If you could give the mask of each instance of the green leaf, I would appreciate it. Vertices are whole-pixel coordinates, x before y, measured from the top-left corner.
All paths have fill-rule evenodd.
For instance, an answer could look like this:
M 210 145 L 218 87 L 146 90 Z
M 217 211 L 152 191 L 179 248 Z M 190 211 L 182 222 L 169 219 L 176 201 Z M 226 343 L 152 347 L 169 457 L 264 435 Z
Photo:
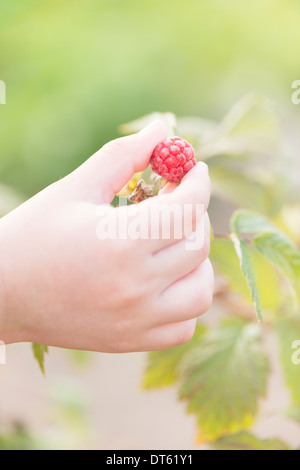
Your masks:
M 265 217 L 253 211 L 249 210 L 242 209 L 236 211 L 233 216 L 231 220 L 231 228 L 232 232 L 239 235 L 242 234 L 258 234 L 265 231 L 270 232 L 275 232 L 280 230 L 274 224 Z
M 268 376 L 270 368 L 268 359 L 263 349 L 261 334 L 261 327 L 239 318 L 228 318 L 217 328 L 212 330 L 200 341 L 198 346 L 192 349 L 183 359 L 180 370 L 180 379 L 182 383 L 180 390 L 180 398 L 188 402 L 188 412 L 197 414 L 198 420 L 200 442 L 211 442 L 230 433 L 235 433 L 252 425 L 258 406 L 259 400 L 265 396 Z
M 245 241 L 234 235 L 232 235 L 232 238 L 236 252 L 240 260 L 241 271 L 244 276 L 246 280 L 251 294 L 251 298 L 254 304 L 255 310 L 257 314 L 259 322 L 263 321 L 261 302 L 260 295 L 257 284 L 257 280 L 253 255 L 251 248 Z
M 170 386 L 178 379 L 178 370 L 180 362 L 186 353 L 198 344 L 199 340 L 202 338 L 206 331 L 205 327 L 198 324 L 194 335 L 193 339 L 184 345 L 179 346 L 161 351 L 153 351 L 148 354 L 148 363 L 143 380 L 143 388 L 145 389 L 160 388 Z
M 45 354 L 48 353 L 48 346 L 42 345 L 36 343 L 32 343 L 32 347 L 34 356 L 38 363 L 43 374 L 45 374 L 44 362 L 45 358 Z
M 286 384 L 291 394 L 292 401 L 293 405 L 300 406 L 300 364 L 295 363 L 296 355 L 300 358 L 300 354 L 297 355 L 297 350 L 300 350 L 300 347 L 294 342 L 300 341 L 300 318 L 297 316 L 289 318 L 283 318 L 275 323 L 275 328 L 280 344 L 280 357 L 284 376 Z
M 253 241 L 254 245 L 263 255 L 270 262 L 276 267 L 278 268 L 282 275 L 288 279 L 292 288 L 294 297 L 296 299 L 299 287 L 300 271 L 300 252 L 296 246 L 286 235 L 279 231 L 277 232 L 266 232 L 256 236 Z
M 229 112 L 220 125 L 219 133 L 223 135 L 228 135 L 244 138 L 251 136 L 253 140 L 255 136 L 260 149 L 276 149 L 278 145 L 280 132 L 278 116 L 271 102 L 265 97 L 257 93 L 249 93 L 234 105 Z
M 39 443 L 36 438 L 32 435 L 25 429 L 21 425 L 17 424 L 13 430 L 7 433 L 0 435 L 0 450 L 6 450 L 4 451 L 11 450 L 34 450 L 38 447 L 39 449 Z
M 233 216 L 231 220 L 231 228 L 234 233 L 234 239 L 236 243 L 237 252 L 241 258 L 243 249 L 240 245 L 241 235 L 255 235 L 250 244 L 263 255 L 272 265 L 276 267 L 289 282 L 291 286 L 294 299 L 295 300 L 300 292 L 299 288 L 300 278 L 300 251 L 291 239 L 278 227 L 266 218 L 254 212 L 247 210 L 238 210 Z M 253 283 L 250 283 L 249 286 L 253 295 L 257 289 L 253 289 Z
M 210 175 L 212 182 L 212 190 L 214 195 L 223 201 L 227 201 L 235 206 L 237 205 L 252 209 L 259 207 L 262 212 L 268 213 L 274 202 L 274 196 L 273 192 L 267 190 L 266 184 L 253 179 L 246 173 L 237 168 L 228 168 L 223 164 L 221 165 L 210 165 Z
M 232 240 L 224 238 L 213 238 L 211 245 L 211 250 L 210 257 L 216 270 L 225 277 L 229 285 L 231 291 L 241 295 L 243 300 L 248 303 L 252 303 L 250 292 L 245 277 L 241 275 L 240 262 L 235 250 Z M 263 310 L 276 311 L 282 300 L 282 295 L 280 291 L 280 284 L 278 276 L 272 265 L 257 251 L 253 251 L 253 255 L 256 274 L 257 285 L 260 295 L 261 305 Z
M 249 154 L 254 154 L 270 156 L 276 154 L 279 147 L 279 138 L 280 134 L 279 123 L 277 115 L 269 101 L 264 97 L 257 94 L 249 94 L 235 104 L 221 123 L 216 132 L 212 135 L 210 140 L 203 145 L 201 152 L 202 158 L 209 158 L 218 155 L 234 156 L 239 157 Z
M 246 431 L 242 431 L 233 435 L 226 436 L 219 439 L 210 446 L 214 450 L 267 450 L 290 450 L 289 446 L 285 443 L 279 439 L 275 438 L 269 439 L 260 439 L 254 435 Z

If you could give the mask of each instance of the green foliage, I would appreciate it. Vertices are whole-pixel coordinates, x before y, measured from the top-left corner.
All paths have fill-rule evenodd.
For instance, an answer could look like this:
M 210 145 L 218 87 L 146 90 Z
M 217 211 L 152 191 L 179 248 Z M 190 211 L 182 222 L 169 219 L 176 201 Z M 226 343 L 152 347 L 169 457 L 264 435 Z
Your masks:
M 237 293 L 246 305 L 251 301 L 251 296 L 245 276 L 241 276 L 240 260 L 235 250 L 233 240 L 228 238 L 213 238 L 211 245 L 211 250 L 210 257 L 217 273 L 221 274 L 228 285 L 228 290 L 233 293 Z M 280 288 L 280 284 L 278 276 L 268 261 L 257 251 L 252 250 L 251 255 L 255 266 L 256 282 L 258 289 L 262 308 L 268 311 L 272 310 L 276 310 L 280 302 L 281 295 Z
M 248 210 L 237 210 L 234 214 L 231 220 L 231 228 L 233 233 L 238 234 L 256 234 L 267 231 L 274 231 L 278 230 L 268 219 L 261 215 L 252 211 Z
M 213 450 L 242 450 L 246 451 L 255 450 L 290 450 L 287 444 L 278 439 L 260 439 L 252 434 L 245 431 L 242 431 L 236 434 L 223 437 L 219 439 L 211 445 Z
M 290 283 L 293 290 L 293 295 L 296 300 L 299 287 L 300 273 L 300 251 L 291 239 L 274 224 L 263 216 L 248 210 L 239 210 L 233 216 L 231 222 L 232 235 L 237 253 L 241 261 L 242 274 L 246 277 L 251 294 L 259 319 L 262 320 L 262 313 L 261 308 L 260 295 L 256 280 L 255 265 L 253 257 L 253 249 L 258 250 L 263 256 L 267 260 L 273 265 L 278 268 L 281 273 Z M 243 235 L 252 236 L 252 238 L 245 240 L 242 237 Z
M 300 390 L 299 376 L 292 361 L 292 342 L 300 338 L 300 325 L 287 295 L 286 284 L 292 286 L 294 301 L 299 292 L 299 280 L 300 252 L 296 243 L 290 238 L 280 217 L 283 201 L 288 202 L 290 197 L 286 189 L 289 184 L 277 171 L 279 154 L 278 123 L 273 110 L 266 100 L 256 95 L 249 95 L 233 108 L 219 125 L 213 121 L 189 117 L 176 119 L 176 125 L 182 136 L 188 138 L 195 146 L 198 158 L 205 159 L 209 165 L 214 196 L 222 202 L 245 206 L 233 211 L 230 223 L 230 232 L 224 235 L 215 234 L 212 238 L 211 259 L 221 282 L 215 295 L 222 307 L 224 314 L 231 313 L 217 328 L 204 330 L 187 345 L 160 352 L 150 353 L 143 384 L 146 389 L 157 388 L 174 384 L 179 390 L 179 397 L 187 403 L 188 411 L 197 417 L 199 442 L 211 442 L 216 449 L 284 450 L 289 447 L 277 438 L 261 440 L 245 430 L 253 424 L 257 415 L 259 401 L 265 396 L 269 371 L 269 360 L 265 352 L 262 326 L 250 319 L 253 305 L 260 323 L 265 316 L 268 326 L 277 331 L 281 342 L 281 358 L 286 382 L 291 391 L 292 401 L 295 405 L 289 412 L 294 421 L 299 418 Z M 147 117 L 133 123 L 136 131 L 147 121 Z M 289 318 L 283 318 L 283 308 L 291 309 Z M 171 119 L 171 114 L 165 114 L 160 119 Z M 131 123 L 122 129 L 133 130 Z M 290 221 L 289 232 L 294 233 Z M 149 172 L 142 175 L 147 180 Z
M 39 443 L 37 439 L 33 436 L 22 426 L 17 425 L 12 431 L 6 433 L 0 434 L 0 450 L 33 450 L 39 447 Z
M 269 363 L 263 348 L 260 327 L 238 318 L 229 318 L 217 328 L 210 331 L 198 345 L 186 355 L 181 364 L 181 377 L 182 381 L 179 392 L 180 398 L 188 401 L 188 411 L 196 414 L 199 427 L 199 441 L 204 442 L 213 441 L 222 436 L 248 427 L 252 424 L 258 405 L 258 400 L 265 396 L 267 379 L 269 371 Z
M 180 134 L 189 137 L 196 147 L 198 156 L 206 158 L 210 167 L 213 186 L 215 177 L 217 189 L 214 195 L 224 201 L 237 201 L 237 195 L 246 187 L 246 194 L 253 194 L 252 204 L 248 203 L 246 208 L 234 211 L 230 224 L 231 232 L 223 236 L 213 236 L 211 258 L 218 273 L 226 283 L 227 288 L 219 294 L 220 301 L 224 303 L 224 313 L 229 306 L 230 316 L 224 319 L 218 327 L 208 328 L 202 324 L 197 327 L 194 339 L 187 344 L 164 351 L 150 353 L 143 381 L 143 389 L 160 388 L 173 385 L 178 386 L 180 399 L 186 401 L 188 411 L 197 417 L 199 442 L 211 442 L 215 448 L 265 449 L 287 449 L 286 445 L 277 439 L 261 440 L 246 431 L 253 423 L 257 414 L 260 400 L 265 396 L 270 368 L 269 361 L 264 348 L 262 327 L 251 319 L 251 304 L 255 309 L 261 323 L 264 314 L 279 314 L 283 302 L 287 302 L 285 295 L 285 284 L 282 280 L 288 281 L 296 293 L 298 286 L 300 267 L 300 253 L 298 247 L 272 219 L 272 215 L 277 215 L 280 205 L 272 195 L 273 182 L 255 178 L 249 169 L 251 151 L 264 154 L 276 148 L 276 122 L 264 99 L 249 95 L 234 107 L 221 124 L 197 118 L 176 118 L 172 113 L 152 114 L 122 126 L 121 131 L 125 133 L 136 132 L 157 117 L 165 122 L 171 135 L 175 128 L 181 129 Z M 297 415 L 296 410 L 300 403 L 300 384 L 291 360 L 291 341 L 296 339 L 299 323 L 293 318 L 277 321 L 277 329 L 282 345 L 282 360 L 284 372 L 294 405 L 293 420 Z M 46 346 L 34 345 L 34 354 L 44 372 L 44 355 L 47 351 Z M 148 168 L 141 176 L 151 185 L 151 173 Z M 255 206 L 263 207 L 263 215 L 251 209 Z M 112 203 L 115 207 L 124 195 L 118 195 Z M 239 295 L 233 302 L 230 296 L 233 292 Z M 243 160 L 243 166 L 236 165 L 239 159 Z M 232 176 L 226 181 L 226 174 Z M 241 197 L 240 202 L 248 199 Z
M 240 260 L 240 264 L 242 273 L 245 277 L 251 294 L 251 298 L 253 302 L 260 322 L 263 321 L 261 305 L 260 294 L 258 289 L 257 284 L 255 269 L 252 252 L 250 247 L 245 241 L 233 234 L 232 237 L 237 254 Z
M 33 343 L 32 346 L 34 356 L 38 363 L 43 374 L 45 374 L 44 362 L 45 358 L 45 354 L 49 353 L 48 352 L 48 346 L 42 345 L 35 343 Z
M 297 293 L 300 276 L 300 252 L 298 249 L 288 237 L 279 232 L 265 232 L 255 237 L 254 241 L 254 245 L 263 255 L 267 259 L 275 266 L 279 269 L 282 274 L 291 284 L 295 298 L 297 297 Z

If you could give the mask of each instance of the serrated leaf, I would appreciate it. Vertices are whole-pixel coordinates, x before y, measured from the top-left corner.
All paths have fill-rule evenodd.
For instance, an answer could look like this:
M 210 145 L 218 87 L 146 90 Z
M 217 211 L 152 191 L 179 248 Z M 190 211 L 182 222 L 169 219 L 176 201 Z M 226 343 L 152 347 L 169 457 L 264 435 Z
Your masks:
M 271 206 L 273 202 L 273 194 L 270 194 L 266 189 L 266 184 L 253 179 L 248 175 L 238 169 L 228 168 L 224 165 L 210 165 L 210 175 L 212 182 L 212 187 L 213 195 L 224 201 L 224 200 L 229 202 L 235 206 L 238 204 L 250 209 L 254 209 L 259 207 L 262 212 L 269 212 Z
M 240 262 L 235 250 L 232 240 L 223 238 L 213 238 L 211 245 L 211 250 L 210 257 L 216 270 L 226 278 L 232 292 L 240 294 L 247 303 L 252 303 L 250 292 L 245 277 L 241 275 Z M 257 285 L 260 295 L 262 309 L 276 311 L 281 301 L 282 297 L 280 290 L 280 284 L 278 276 L 276 272 L 267 260 L 260 253 L 255 251 L 253 254 L 256 276 Z
M 262 253 L 264 257 L 276 267 L 278 268 L 282 275 L 288 279 L 292 288 L 295 300 L 297 296 L 297 291 L 299 291 L 300 269 L 300 252 L 291 240 L 284 234 L 278 231 L 279 232 L 266 232 L 256 236 L 253 241 L 255 247 Z
M 45 358 L 45 354 L 48 353 L 48 346 L 42 345 L 36 343 L 32 343 L 32 347 L 34 356 L 38 363 L 43 374 L 45 374 L 44 362 Z
M 180 371 L 180 379 L 182 383 L 180 390 L 180 398 L 188 402 L 188 412 L 197 414 L 198 420 L 200 442 L 211 442 L 227 434 L 235 433 L 252 425 L 258 406 L 259 400 L 265 396 L 268 376 L 270 368 L 268 359 L 264 350 L 261 337 L 261 327 L 239 318 L 229 318 L 209 333 L 200 341 L 199 346 L 192 349 L 183 359 Z
M 178 369 L 181 361 L 186 353 L 194 347 L 206 332 L 206 328 L 201 325 L 197 325 L 197 327 L 193 339 L 184 345 L 179 346 L 161 351 L 153 351 L 148 354 L 148 364 L 143 379 L 143 388 L 145 389 L 160 388 L 172 385 L 178 378 Z
M 274 232 L 280 230 L 272 222 L 265 217 L 253 211 L 249 210 L 242 209 L 236 211 L 233 216 L 231 220 L 231 228 L 232 232 L 238 235 L 243 234 L 258 234 L 267 231 Z
M 247 301 L 251 301 L 251 300 L 247 283 L 245 279 L 241 274 L 240 263 L 234 247 L 233 241 L 231 239 L 223 238 L 213 238 L 211 245 L 210 258 L 214 266 L 218 271 L 218 272 L 224 276 L 229 283 L 231 290 L 241 294 Z
M 255 271 L 255 267 L 253 255 L 251 248 L 245 241 L 234 235 L 232 235 L 232 238 L 236 252 L 240 260 L 240 264 L 241 270 L 247 282 L 250 292 L 251 296 L 259 321 L 262 322 L 263 320 L 261 302 L 260 295 L 257 284 L 257 276 Z
M 257 250 L 274 266 L 279 269 L 282 275 L 286 277 L 291 284 L 294 301 L 299 293 L 300 273 L 300 251 L 289 237 L 278 227 L 266 218 L 254 212 L 246 210 L 238 210 L 233 216 L 231 220 L 231 228 L 234 234 L 234 239 L 236 243 L 237 252 L 242 250 L 239 247 L 239 240 L 241 240 L 241 235 L 248 234 L 254 235 L 251 245 Z M 253 292 L 253 283 L 252 288 L 251 292 Z M 251 288 L 251 284 L 248 286 Z
M 234 105 L 222 122 L 217 130 L 208 143 L 201 148 L 201 157 L 208 158 L 218 155 L 234 156 L 239 157 L 249 154 L 270 155 L 276 154 L 279 146 L 279 140 L 280 132 L 277 114 L 272 108 L 272 106 L 266 98 L 260 95 L 252 93 L 247 95 Z
M 236 103 L 227 114 L 220 125 L 219 133 L 223 135 L 245 136 L 247 135 L 256 136 L 259 142 L 267 144 L 267 148 L 274 148 L 278 145 L 279 139 L 278 137 L 280 133 L 278 116 L 271 102 L 265 97 L 257 93 L 249 93 Z M 262 148 L 266 148 L 263 144 Z
M 300 406 L 300 364 L 297 364 L 296 357 L 294 356 L 300 357 L 300 354 L 297 354 L 297 349 L 294 348 L 296 341 L 300 341 L 300 318 L 295 316 L 296 317 L 286 318 L 282 319 L 276 322 L 275 327 L 280 344 L 280 356 L 285 382 L 291 394 L 292 401 L 293 405 Z
M 196 158 L 200 153 L 203 161 L 203 155 L 202 148 L 208 141 L 213 140 L 215 133 L 218 128 L 218 123 L 214 121 L 197 117 L 182 117 L 177 119 L 177 134 L 188 140 L 195 148 Z
M 269 439 L 260 439 L 254 435 L 246 431 L 242 431 L 233 435 L 226 436 L 219 439 L 210 446 L 214 450 L 246 450 L 250 451 L 259 450 L 290 450 L 289 446 L 285 443 L 279 439 L 275 438 Z

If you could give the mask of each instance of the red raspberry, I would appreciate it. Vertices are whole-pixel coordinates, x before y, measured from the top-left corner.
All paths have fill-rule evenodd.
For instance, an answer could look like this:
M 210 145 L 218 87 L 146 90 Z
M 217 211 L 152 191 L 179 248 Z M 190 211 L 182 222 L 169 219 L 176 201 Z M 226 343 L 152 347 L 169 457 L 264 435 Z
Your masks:
M 153 171 L 161 176 L 169 182 L 179 183 L 188 171 L 190 171 L 196 164 L 193 147 L 186 141 L 178 137 L 174 137 L 158 145 L 157 145 L 152 154 L 150 161 Z

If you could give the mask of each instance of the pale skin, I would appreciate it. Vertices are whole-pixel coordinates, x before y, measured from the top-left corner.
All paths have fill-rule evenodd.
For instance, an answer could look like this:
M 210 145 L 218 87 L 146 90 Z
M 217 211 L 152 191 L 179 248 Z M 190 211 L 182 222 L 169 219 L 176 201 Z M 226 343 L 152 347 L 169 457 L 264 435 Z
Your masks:
M 193 251 L 186 250 L 185 239 L 99 240 L 96 235 L 96 228 L 99 221 L 98 207 L 102 204 L 109 204 L 115 195 L 130 179 L 134 173 L 146 169 L 154 146 L 166 139 L 167 131 L 163 124 L 157 121 L 137 134 L 116 140 L 107 144 L 71 174 L 50 186 L 0 220 L 0 339 L 6 343 L 23 342 L 34 342 L 60 347 L 113 353 L 164 349 L 185 343 L 193 337 L 198 316 L 210 309 L 213 293 L 213 270 L 209 260 L 210 228 L 207 212 L 203 218 L 205 233 L 203 248 Z M 140 203 L 140 210 L 150 204 L 202 204 L 207 209 L 210 197 L 210 182 L 207 167 L 204 163 L 198 163 L 185 177 L 180 185 L 169 184 L 156 197 Z M 129 206 L 125 208 L 111 208 L 112 211 L 132 210 Z

